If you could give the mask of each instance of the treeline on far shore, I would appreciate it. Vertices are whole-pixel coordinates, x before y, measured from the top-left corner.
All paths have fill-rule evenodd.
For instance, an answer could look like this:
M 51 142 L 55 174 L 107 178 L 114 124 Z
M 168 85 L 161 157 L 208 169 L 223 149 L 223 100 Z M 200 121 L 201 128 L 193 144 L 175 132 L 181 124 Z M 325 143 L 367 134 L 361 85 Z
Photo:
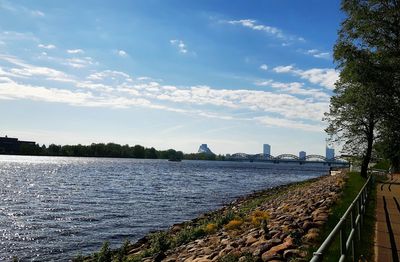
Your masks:
M 168 159 L 179 160 L 183 159 L 190 160 L 223 160 L 226 158 L 222 155 L 198 153 L 185 154 L 181 151 L 177 151 L 173 149 L 163 150 L 156 150 L 154 147 L 146 148 L 140 145 L 131 146 L 127 145 L 121 145 L 113 143 L 93 143 L 90 145 L 58 145 L 52 144 L 47 147 L 44 145 L 40 146 L 39 144 L 31 145 L 25 144 L 21 144 L 18 154 L 23 155 L 50 156 L 62 156 L 85 157 L 101 157 L 124 158 L 156 159 Z

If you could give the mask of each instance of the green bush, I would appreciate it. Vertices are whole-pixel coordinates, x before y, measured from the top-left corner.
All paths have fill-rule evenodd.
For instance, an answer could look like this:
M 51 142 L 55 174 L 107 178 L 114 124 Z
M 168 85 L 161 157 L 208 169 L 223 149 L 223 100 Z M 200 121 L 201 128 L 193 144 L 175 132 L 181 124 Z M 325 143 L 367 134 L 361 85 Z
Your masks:
M 218 226 L 216 227 L 221 227 L 225 225 L 235 218 L 235 214 L 231 211 L 228 211 L 227 213 L 221 216 L 216 218 L 215 223 Z
M 83 258 L 82 254 L 81 254 L 76 255 L 72 260 L 72 262 L 83 262 L 84 260 L 84 256 Z
M 157 253 L 166 251 L 167 250 L 171 247 L 171 243 L 170 238 L 167 232 L 166 232 L 160 231 L 162 232 L 153 233 L 151 236 L 150 242 L 151 244 L 151 248 L 153 251 L 153 253 Z
M 130 242 L 128 239 L 126 239 L 121 247 L 121 248 L 118 249 L 117 257 L 117 261 L 119 262 L 123 262 L 127 254 L 128 254 Z
M 187 243 L 193 240 L 197 239 L 206 235 L 206 234 L 205 230 L 201 227 L 197 227 L 193 228 L 186 228 L 179 232 L 175 238 L 174 241 L 176 246 L 179 246 Z
M 97 261 L 100 262 L 112 262 L 112 256 L 108 241 L 105 241 L 100 251 L 97 255 Z

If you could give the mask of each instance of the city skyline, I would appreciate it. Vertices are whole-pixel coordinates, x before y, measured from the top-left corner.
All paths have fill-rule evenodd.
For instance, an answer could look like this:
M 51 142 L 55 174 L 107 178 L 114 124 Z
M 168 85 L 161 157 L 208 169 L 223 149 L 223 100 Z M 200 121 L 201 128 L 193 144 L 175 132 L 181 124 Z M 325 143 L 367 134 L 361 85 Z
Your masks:
M 302 150 L 323 155 L 326 135 L 323 130 L 326 124 L 321 121 L 324 112 L 328 111 L 334 83 L 338 76 L 332 57 L 332 50 L 343 15 L 339 10 L 339 1 L 322 2 L 318 1 L 296 2 L 288 1 L 272 2 L 256 1 L 250 5 L 239 3 L 206 1 L 185 3 L 179 1 L 113 2 L 95 1 L 55 3 L 51 1 L 36 3 L 29 1 L 6 1 L 0 0 L 0 110 L 4 113 L 0 134 L 45 144 L 79 144 L 104 143 L 135 144 L 162 149 L 174 148 L 186 152 L 195 152 L 199 144 L 208 143 L 216 153 L 225 154 L 237 151 L 255 153 L 264 140 L 274 141 L 276 153 L 298 152 Z

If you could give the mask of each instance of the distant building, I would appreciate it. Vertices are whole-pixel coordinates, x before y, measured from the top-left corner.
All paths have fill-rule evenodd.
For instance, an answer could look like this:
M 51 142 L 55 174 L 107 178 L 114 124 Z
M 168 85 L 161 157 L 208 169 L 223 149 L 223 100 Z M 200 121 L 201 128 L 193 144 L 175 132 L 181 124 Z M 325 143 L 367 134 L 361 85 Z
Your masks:
M 17 139 L 19 138 L 10 138 L 6 136 L 4 137 L 0 137 L 0 154 L 16 154 L 20 153 L 21 147 L 22 146 L 35 146 L 36 143 L 32 141 L 21 141 Z
M 306 158 L 306 152 L 304 151 L 300 151 L 299 154 L 299 159 L 301 160 L 305 160 Z
M 199 148 L 198 153 L 211 154 L 215 154 L 208 148 L 207 144 L 201 144 Z
M 326 147 L 326 158 L 327 160 L 331 160 L 334 159 L 335 155 L 335 150 L 332 148 Z
M 267 155 L 271 155 L 271 146 L 268 144 L 264 144 L 263 147 L 263 152 L 264 156 Z

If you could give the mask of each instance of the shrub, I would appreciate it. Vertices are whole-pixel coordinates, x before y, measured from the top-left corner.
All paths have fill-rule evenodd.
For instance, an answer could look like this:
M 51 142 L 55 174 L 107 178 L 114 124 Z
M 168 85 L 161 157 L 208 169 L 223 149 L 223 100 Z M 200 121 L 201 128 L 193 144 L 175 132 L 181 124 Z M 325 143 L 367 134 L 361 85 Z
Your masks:
M 242 220 L 234 219 L 232 220 L 227 224 L 223 227 L 227 230 L 232 230 L 239 229 L 240 227 L 243 223 L 243 221 Z
M 231 211 L 229 211 L 227 212 L 221 216 L 216 218 L 215 222 L 217 226 L 217 227 L 221 227 L 228 223 L 230 221 L 234 219 L 235 218 L 235 214 Z
M 267 222 L 269 218 L 269 213 L 266 211 L 257 210 L 253 212 L 250 217 L 251 223 L 256 226 L 260 226 L 262 224 Z
M 175 242 L 176 246 L 182 245 L 206 235 L 206 231 L 201 227 L 196 227 L 194 228 L 186 228 L 180 231 L 177 235 L 175 239 Z
M 215 233 L 217 229 L 217 225 L 213 223 L 210 223 L 206 225 L 205 230 L 206 233 L 209 234 Z
M 72 262 L 83 262 L 84 260 L 84 256 L 83 258 L 82 254 L 78 254 L 77 256 L 72 259 Z M 13 260 L 14 262 L 18 262 L 20 260 Z
M 105 241 L 100 251 L 97 256 L 97 261 L 100 262 L 112 262 L 112 256 L 108 241 Z
M 121 248 L 118 249 L 117 257 L 117 261 L 119 262 L 123 262 L 124 260 L 124 259 L 128 253 L 129 245 L 130 245 L 130 241 L 127 239 L 126 239 L 121 247 Z
M 171 242 L 167 233 L 165 232 L 159 232 L 151 234 L 151 240 L 150 238 L 151 247 L 154 253 L 163 252 L 169 249 L 171 245 Z

